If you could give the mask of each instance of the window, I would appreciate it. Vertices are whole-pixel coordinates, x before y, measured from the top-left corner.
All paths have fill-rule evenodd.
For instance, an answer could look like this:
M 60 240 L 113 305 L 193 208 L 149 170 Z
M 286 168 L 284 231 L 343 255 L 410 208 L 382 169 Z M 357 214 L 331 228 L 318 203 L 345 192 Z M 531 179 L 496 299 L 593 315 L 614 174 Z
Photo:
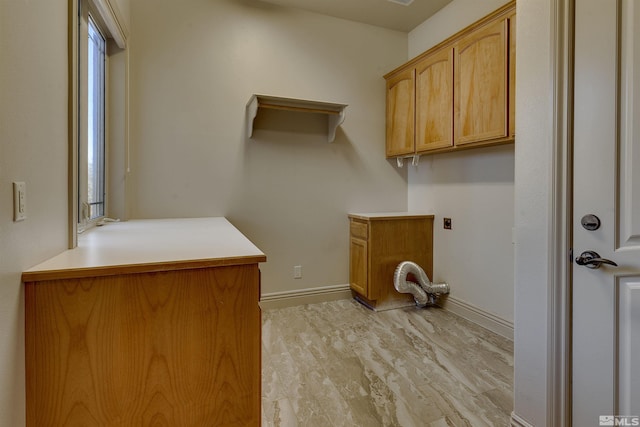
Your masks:
M 79 147 L 79 153 L 86 152 L 86 187 L 87 193 L 78 197 L 82 203 L 89 207 L 81 218 L 91 220 L 101 217 L 105 215 L 105 156 L 106 152 L 105 145 L 106 139 L 105 135 L 106 69 L 106 40 L 91 17 L 89 17 L 88 28 L 88 38 L 87 61 L 88 65 L 87 82 L 87 107 L 88 113 L 86 147 Z
M 128 54 L 126 50 L 126 28 L 114 0 L 71 0 L 73 7 L 71 11 L 72 22 L 69 35 L 74 54 L 70 67 L 70 153 L 70 247 L 76 247 L 77 234 L 109 215 L 113 199 L 109 195 L 110 170 L 115 167 L 119 171 L 123 170 L 124 159 L 109 153 L 115 146 L 120 154 L 128 145 L 127 104 Z M 122 211 L 123 199 L 121 188 L 115 188 L 120 197 L 115 199 L 116 211 Z M 122 176 L 114 182 L 123 183 Z M 110 103 L 112 97 L 118 101 Z

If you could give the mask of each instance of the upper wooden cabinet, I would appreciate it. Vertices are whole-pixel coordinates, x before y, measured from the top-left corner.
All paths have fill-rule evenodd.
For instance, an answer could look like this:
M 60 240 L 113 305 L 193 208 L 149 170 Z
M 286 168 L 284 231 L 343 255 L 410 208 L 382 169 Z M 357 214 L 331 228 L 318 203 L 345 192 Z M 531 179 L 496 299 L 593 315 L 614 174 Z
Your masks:
M 387 85 L 387 157 L 398 157 L 447 151 L 513 142 L 515 134 L 515 2 L 511 2 L 386 75 Z
M 424 58 L 414 66 L 400 71 L 387 78 L 387 105 L 386 128 L 387 144 L 386 157 L 406 156 L 428 150 L 453 146 L 453 49 L 449 47 Z
M 414 79 L 415 73 L 413 69 L 409 69 L 395 74 L 392 78 L 387 79 L 386 130 L 386 155 L 389 157 L 408 155 L 414 152 L 415 148 L 414 141 L 414 123 L 415 87 Z
M 454 70 L 453 49 L 446 48 L 425 58 L 417 64 L 415 69 L 416 77 L 416 115 L 415 119 L 416 133 L 416 151 L 421 152 L 433 149 L 453 146 L 453 90 Z
M 474 31 L 460 40 L 455 47 L 456 56 L 455 91 L 455 115 L 456 119 L 455 136 L 455 144 L 460 145 L 507 137 L 507 122 L 508 118 L 507 103 L 507 61 L 508 57 L 507 34 L 507 20 L 501 20 Z

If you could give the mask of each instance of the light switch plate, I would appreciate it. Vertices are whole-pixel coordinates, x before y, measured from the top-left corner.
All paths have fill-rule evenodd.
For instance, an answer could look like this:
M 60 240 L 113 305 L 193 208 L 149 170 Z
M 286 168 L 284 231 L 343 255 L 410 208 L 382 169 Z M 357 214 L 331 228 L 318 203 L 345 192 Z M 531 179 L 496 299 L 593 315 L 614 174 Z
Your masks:
M 14 208 L 14 221 L 16 222 L 25 220 L 27 218 L 26 211 L 26 182 L 13 182 Z

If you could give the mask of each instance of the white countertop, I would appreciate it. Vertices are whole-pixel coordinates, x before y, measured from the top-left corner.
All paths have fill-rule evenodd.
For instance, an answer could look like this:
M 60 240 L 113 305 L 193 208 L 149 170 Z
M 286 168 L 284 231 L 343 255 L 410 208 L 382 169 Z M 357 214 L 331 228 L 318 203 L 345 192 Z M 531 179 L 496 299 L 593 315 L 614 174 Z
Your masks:
M 80 235 L 78 239 L 78 247 L 64 252 L 24 272 L 23 281 L 47 280 L 39 277 L 49 277 L 53 273 L 77 271 L 97 270 L 106 271 L 117 267 L 126 272 L 128 267 L 135 267 L 139 269 L 145 266 L 171 265 L 173 269 L 179 268 L 179 264 L 194 263 L 211 266 L 261 262 L 266 261 L 266 256 L 224 217 L 209 218 L 134 220 L 112 223 L 91 229 Z
M 348 216 L 353 217 L 357 217 L 365 219 L 377 219 L 392 218 L 415 217 L 434 217 L 434 215 L 429 213 L 419 212 L 377 212 L 375 213 L 349 213 Z

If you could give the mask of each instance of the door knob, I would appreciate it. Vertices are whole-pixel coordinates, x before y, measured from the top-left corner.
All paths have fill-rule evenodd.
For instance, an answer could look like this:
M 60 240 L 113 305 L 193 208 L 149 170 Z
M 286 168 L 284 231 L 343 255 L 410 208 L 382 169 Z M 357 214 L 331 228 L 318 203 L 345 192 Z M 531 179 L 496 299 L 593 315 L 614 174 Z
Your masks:
M 598 269 L 602 264 L 606 264 L 617 267 L 617 263 L 608 259 L 601 258 L 597 252 L 593 251 L 584 251 L 575 260 L 578 265 L 585 266 L 592 269 Z

